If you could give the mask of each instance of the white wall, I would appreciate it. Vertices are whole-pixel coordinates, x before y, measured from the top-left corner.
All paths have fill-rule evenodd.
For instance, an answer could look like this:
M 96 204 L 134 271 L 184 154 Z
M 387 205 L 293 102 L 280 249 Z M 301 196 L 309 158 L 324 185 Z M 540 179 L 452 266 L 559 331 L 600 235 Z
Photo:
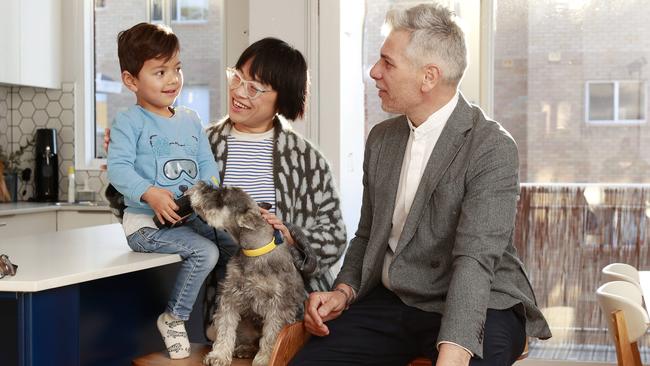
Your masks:
M 320 77 L 318 88 L 318 99 L 320 111 L 319 118 L 319 139 L 321 150 L 330 161 L 334 175 L 337 179 L 337 186 L 341 188 L 341 97 L 342 99 L 340 80 L 341 69 L 340 28 L 340 0 L 330 0 L 328 1 L 321 1 L 319 9 L 319 32 L 318 47 L 320 59 L 318 72 Z
M 363 190 L 362 182 L 363 172 L 364 136 L 365 132 L 364 119 L 364 69 L 362 65 L 363 27 L 365 9 L 363 1 L 348 1 L 340 10 L 340 53 L 339 57 L 340 77 L 336 82 L 340 82 L 339 90 L 340 96 L 339 136 L 340 146 L 340 185 L 343 216 L 347 228 L 348 238 L 352 238 L 358 224 Z
M 309 47 L 310 32 L 309 19 L 309 11 L 312 3 L 317 4 L 311 0 L 248 0 L 249 10 L 248 14 L 249 44 L 266 37 L 275 37 L 283 40 L 302 52 L 306 58 L 310 69 L 314 70 L 313 58 L 316 56 L 311 54 Z M 296 131 L 318 144 L 318 136 L 313 132 L 310 118 L 313 101 L 311 101 L 305 120 L 296 120 L 293 125 Z

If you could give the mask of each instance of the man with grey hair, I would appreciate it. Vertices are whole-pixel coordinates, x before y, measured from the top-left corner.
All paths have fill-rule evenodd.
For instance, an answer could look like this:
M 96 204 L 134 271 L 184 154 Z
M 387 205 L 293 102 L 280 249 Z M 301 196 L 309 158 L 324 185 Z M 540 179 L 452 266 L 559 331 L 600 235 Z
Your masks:
M 496 122 L 486 118 L 479 108 L 468 103 L 458 90 L 467 62 L 464 34 L 449 10 L 437 4 L 428 3 L 405 9 L 394 9 L 387 14 L 386 23 L 390 30 L 381 49 L 381 56 L 369 74 L 376 82 L 384 111 L 402 114 L 374 126 L 367 139 L 364 161 L 364 190 L 360 222 L 332 291 L 312 293 L 305 305 L 305 327 L 314 335 L 292 361 L 291 365 L 404 365 L 417 356 L 428 356 L 438 365 L 511 365 L 522 352 L 527 336 L 549 338 L 551 334 L 545 319 L 537 307 L 532 288 L 512 243 L 519 185 L 517 148 L 511 136 Z

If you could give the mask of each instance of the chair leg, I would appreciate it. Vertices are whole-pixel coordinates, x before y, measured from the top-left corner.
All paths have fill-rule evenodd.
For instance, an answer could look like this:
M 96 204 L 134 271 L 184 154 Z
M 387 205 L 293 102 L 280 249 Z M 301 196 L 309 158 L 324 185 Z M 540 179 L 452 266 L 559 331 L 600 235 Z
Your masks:
M 642 366 L 640 354 L 637 342 L 633 342 L 631 345 L 633 357 L 634 357 L 634 362 L 636 366 Z
M 616 330 L 614 334 L 617 358 L 619 366 L 642 366 L 639 353 L 637 342 L 629 342 L 627 326 L 623 311 L 617 310 L 612 313 L 612 319 Z

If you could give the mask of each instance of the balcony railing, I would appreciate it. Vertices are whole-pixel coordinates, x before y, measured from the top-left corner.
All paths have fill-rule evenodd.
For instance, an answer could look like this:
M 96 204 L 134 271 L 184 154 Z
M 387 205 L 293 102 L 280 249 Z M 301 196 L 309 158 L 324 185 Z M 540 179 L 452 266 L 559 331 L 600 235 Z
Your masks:
M 650 185 L 539 185 L 523 184 L 521 190 L 516 221 L 515 244 L 529 274 L 536 294 L 538 304 L 549 320 L 554 336 L 551 340 L 531 342 L 531 358 L 560 359 L 571 359 L 588 361 L 615 362 L 616 358 L 612 342 L 609 338 L 606 321 L 597 304 L 595 290 L 602 282 L 600 270 L 606 265 L 615 262 L 629 263 L 641 270 L 650 270 L 650 259 L 648 255 L 648 228 L 650 212 Z M 650 341 L 645 337 L 638 341 L 644 362 L 650 361 Z

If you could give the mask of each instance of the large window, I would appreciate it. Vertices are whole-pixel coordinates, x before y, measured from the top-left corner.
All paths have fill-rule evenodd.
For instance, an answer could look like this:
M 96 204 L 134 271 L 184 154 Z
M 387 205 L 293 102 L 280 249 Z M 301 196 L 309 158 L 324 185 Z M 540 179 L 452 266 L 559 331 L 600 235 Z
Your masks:
M 643 34 L 650 30 L 646 17 L 650 9 L 650 3 L 628 0 L 612 2 L 555 0 L 551 1 L 499 0 L 494 2 L 495 7 L 493 80 L 494 116 L 513 136 L 519 146 L 522 182 L 539 183 L 650 183 L 650 127 L 644 122 L 647 116 L 646 85 L 649 70 L 646 60 L 650 58 L 650 52 Z
M 550 323 L 554 336 L 550 341 L 531 343 L 531 358 L 588 361 L 616 363 L 616 355 L 607 328 L 606 315 L 602 314 L 596 301 L 595 290 L 602 282 L 601 269 L 609 263 L 624 262 L 643 270 L 650 269 L 648 258 L 650 214 L 650 127 L 645 122 L 648 108 L 646 88 L 650 50 L 643 35 L 650 31 L 647 15 L 650 11 L 650 3 L 641 1 L 495 0 L 494 5 L 493 45 L 493 65 L 484 70 L 493 73 L 494 116 L 517 140 L 520 157 L 520 176 L 523 183 L 519 202 L 515 242 L 528 271 L 537 296 L 537 302 Z M 648 338 L 639 340 L 643 360 L 648 363 Z
M 87 2 L 81 2 L 86 18 L 83 35 L 88 38 L 84 43 L 86 48 L 84 64 L 85 87 L 80 85 L 77 120 L 76 164 L 78 168 L 89 169 L 98 168 L 105 156 L 102 144 L 105 128 L 110 126 L 115 115 L 136 103 L 133 94 L 122 85 L 117 50 L 116 34 L 140 22 L 155 22 L 168 24 L 180 39 L 184 76 L 184 88 L 177 102 L 198 112 L 204 124 L 219 119 L 223 113 L 222 102 L 224 67 L 222 62 L 223 38 L 222 0 L 112 0 L 95 3 L 95 8 L 87 8 Z

